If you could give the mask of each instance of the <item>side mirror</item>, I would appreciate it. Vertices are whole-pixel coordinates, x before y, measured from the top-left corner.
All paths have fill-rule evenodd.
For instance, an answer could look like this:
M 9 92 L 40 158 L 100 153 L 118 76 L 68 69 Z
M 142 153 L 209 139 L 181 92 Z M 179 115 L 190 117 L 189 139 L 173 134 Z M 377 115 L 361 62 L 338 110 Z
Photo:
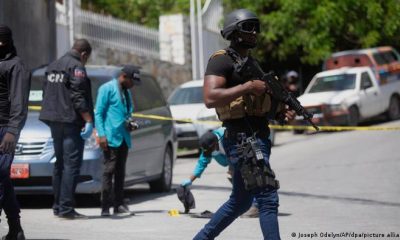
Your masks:
M 364 90 L 369 88 L 372 87 L 372 83 L 369 81 L 362 81 L 361 85 L 361 89 Z

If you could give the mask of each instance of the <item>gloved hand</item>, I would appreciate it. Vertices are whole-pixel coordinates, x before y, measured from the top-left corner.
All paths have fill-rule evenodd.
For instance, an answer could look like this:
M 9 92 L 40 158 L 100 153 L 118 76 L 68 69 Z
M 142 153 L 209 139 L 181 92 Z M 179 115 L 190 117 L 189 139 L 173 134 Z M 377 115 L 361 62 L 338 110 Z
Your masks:
M 189 179 L 185 179 L 181 184 L 181 186 L 186 187 L 191 185 L 192 183 L 193 182 Z
M 86 122 L 85 126 L 81 133 L 81 135 L 82 139 L 86 140 L 89 139 L 92 134 L 93 130 L 93 123 L 91 122 Z
M 5 153 L 12 153 L 15 151 L 16 143 L 16 137 L 12 133 L 6 132 L 1 142 L 0 147 L 0 152 Z

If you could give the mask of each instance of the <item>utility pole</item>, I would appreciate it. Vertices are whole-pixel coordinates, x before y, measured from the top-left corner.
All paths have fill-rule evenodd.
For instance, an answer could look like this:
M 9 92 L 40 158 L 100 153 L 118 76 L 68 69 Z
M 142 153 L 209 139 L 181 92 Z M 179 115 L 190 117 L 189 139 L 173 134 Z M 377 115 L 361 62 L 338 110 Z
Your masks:
M 74 42 L 74 23 L 73 19 L 74 15 L 74 9 L 75 5 L 74 4 L 74 0 L 68 0 L 68 18 L 69 40 L 70 46 L 71 48 Z
M 191 48 L 192 68 L 192 78 L 194 79 L 198 79 L 197 70 L 197 58 L 196 39 L 196 32 L 195 9 L 194 0 L 190 0 L 190 19 L 191 39 Z
M 202 19 L 202 15 L 201 0 L 197 0 L 197 13 L 198 25 L 199 51 L 199 79 L 204 77 L 204 59 L 203 40 L 203 34 Z
M 204 53 L 203 40 L 202 13 L 201 0 L 194 0 L 190 0 L 190 17 L 191 37 L 191 41 L 192 63 L 192 75 L 193 79 L 202 79 L 204 75 Z M 196 20 L 196 12 L 197 14 L 197 23 Z M 197 37 L 196 34 L 196 27 L 197 29 Z M 197 7 L 197 12 L 196 10 Z

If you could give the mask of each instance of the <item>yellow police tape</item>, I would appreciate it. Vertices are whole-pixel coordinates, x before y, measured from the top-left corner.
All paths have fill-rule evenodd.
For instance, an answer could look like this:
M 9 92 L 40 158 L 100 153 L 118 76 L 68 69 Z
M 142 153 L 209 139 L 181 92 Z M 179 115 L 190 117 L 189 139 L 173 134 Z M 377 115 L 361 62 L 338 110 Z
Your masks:
M 400 131 L 400 126 L 318 126 L 321 131 L 346 131 L 350 130 L 363 131 Z M 132 116 L 138 118 L 158 120 L 169 121 L 173 121 L 189 123 L 195 123 L 220 126 L 223 124 L 219 121 L 195 120 L 187 118 L 179 119 L 157 115 L 147 114 L 133 113 Z M 298 130 L 317 131 L 311 126 L 306 126 L 284 125 L 269 125 L 271 129 L 282 130 Z M 38 111 L 42 108 L 39 106 L 29 106 L 29 109 Z
M 393 127 L 371 126 L 318 126 L 321 131 L 344 131 L 348 130 L 369 131 L 383 131 L 381 130 L 390 131 L 396 131 L 400 130 L 400 127 Z M 177 119 L 166 117 L 155 115 L 149 115 L 145 114 L 133 113 L 132 115 L 135 117 L 149 119 L 161 120 L 176 121 L 190 123 L 197 123 L 215 125 L 221 126 L 219 125 L 223 124 L 219 121 L 213 121 L 193 120 L 185 118 L 186 119 Z M 282 130 L 298 130 L 317 131 L 311 126 L 306 126 L 284 125 L 269 125 L 271 129 Z

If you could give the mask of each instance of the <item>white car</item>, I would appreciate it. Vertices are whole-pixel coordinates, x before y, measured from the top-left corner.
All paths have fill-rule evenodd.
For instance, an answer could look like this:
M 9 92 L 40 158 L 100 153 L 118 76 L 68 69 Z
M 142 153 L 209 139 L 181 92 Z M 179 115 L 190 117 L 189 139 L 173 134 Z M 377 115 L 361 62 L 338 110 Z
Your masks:
M 179 148 L 189 148 L 191 149 L 199 147 L 199 136 L 210 130 L 218 128 L 221 124 L 216 123 L 218 120 L 215 109 L 207 109 L 204 103 L 203 96 L 203 80 L 193 80 L 180 85 L 170 96 L 168 100 L 172 114 L 174 119 L 182 119 L 175 121 L 175 127 L 178 139 L 178 144 Z M 203 121 L 208 121 L 205 123 L 201 122 Z
M 388 118 L 392 120 L 400 118 L 400 75 L 393 75 L 389 77 L 390 81 L 380 84 L 377 80 L 373 71 L 368 67 L 356 67 L 352 68 L 343 68 L 335 70 L 325 71 L 317 74 L 311 81 L 305 92 L 298 100 L 309 112 L 314 114 L 313 122 L 319 125 L 347 125 L 354 126 L 363 121 L 381 114 L 386 114 Z M 296 117 L 297 125 L 302 125 L 302 120 Z
M 181 85 L 171 94 L 168 100 L 172 114 L 174 119 L 183 119 L 180 121 L 175 121 L 175 127 L 178 139 L 178 147 L 183 148 L 189 148 L 191 149 L 199 147 L 199 137 L 208 131 L 215 129 L 221 126 L 223 124 L 218 119 L 216 112 L 214 108 L 209 109 L 205 106 L 203 96 L 203 80 L 194 80 L 189 82 L 188 82 Z M 270 139 L 273 146 L 275 141 L 275 130 L 271 129 Z M 190 121 L 184 121 L 184 119 L 188 120 Z

